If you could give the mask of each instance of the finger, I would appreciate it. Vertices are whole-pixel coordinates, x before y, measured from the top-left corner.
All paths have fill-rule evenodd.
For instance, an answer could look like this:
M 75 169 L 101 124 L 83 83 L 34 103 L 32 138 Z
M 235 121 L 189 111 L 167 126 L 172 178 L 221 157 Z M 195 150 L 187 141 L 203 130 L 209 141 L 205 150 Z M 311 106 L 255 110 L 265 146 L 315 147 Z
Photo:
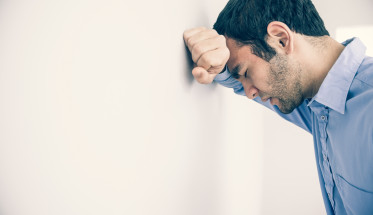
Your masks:
M 205 29 L 205 30 L 195 33 L 195 34 L 188 38 L 187 43 L 188 47 L 190 47 L 192 49 L 195 45 L 200 43 L 200 42 L 208 39 L 217 37 L 219 34 L 215 31 L 217 30 L 211 29 Z
M 198 62 L 199 59 L 204 53 L 215 50 L 221 47 L 225 47 L 226 46 L 225 37 L 220 35 L 216 35 L 215 37 L 203 40 L 196 44 L 195 44 L 191 50 L 192 58 L 194 62 Z
M 186 42 L 191 38 L 191 37 L 197 33 L 201 32 L 202 31 L 206 30 L 206 28 L 204 27 L 196 27 L 198 28 L 194 28 L 184 31 L 183 35 L 185 43 Z
M 192 71 L 192 73 L 194 77 L 199 83 L 203 84 L 207 84 L 211 83 L 216 75 L 215 74 L 213 75 L 208 72 L 208 71 L 201 67 L 195 67 Z
M 201 56 L 196 64 L 198 66 L 203 68 L 211 73 L 217 74 L 221 72 L 229 58 L 229 52 L 228 48 L 218 48 L 218 49 L 211 51 L 206 52 Z

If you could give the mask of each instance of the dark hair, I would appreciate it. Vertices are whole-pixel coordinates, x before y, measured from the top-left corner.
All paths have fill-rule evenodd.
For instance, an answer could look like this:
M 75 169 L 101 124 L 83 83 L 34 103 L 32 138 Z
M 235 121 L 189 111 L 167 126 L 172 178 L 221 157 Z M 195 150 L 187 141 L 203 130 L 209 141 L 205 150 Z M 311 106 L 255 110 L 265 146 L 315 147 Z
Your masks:
M 268 24 L 273 21 L 279 21 L 284 23 L 293 31 L 300 34 L 317 37 L 322 36 L 329 35 L 320 16 L 314 6 L 311 0 L 230 0 L 222 11 L 221 11 L 213 28 L 220 34 L 225 35 L 237 41 L 239 45 L 250 45 L 254 54 L 268 61 L 274 56 L 276 55 L 276 51 L 266 43 L 267 29 Z

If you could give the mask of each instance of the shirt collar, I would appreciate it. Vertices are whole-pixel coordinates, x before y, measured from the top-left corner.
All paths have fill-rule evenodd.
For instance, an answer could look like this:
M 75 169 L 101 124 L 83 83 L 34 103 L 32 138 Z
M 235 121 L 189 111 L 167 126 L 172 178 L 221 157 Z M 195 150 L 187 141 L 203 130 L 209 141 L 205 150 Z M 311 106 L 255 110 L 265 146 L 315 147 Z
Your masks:
M 321 85 L 317 93 L 308 104 L 309 107 L 314 101 L 322 104 L 343 114 L 344 114 L 345 110 L 347 95 L 353 79 L 357 71 L 365 56 L 366 47 L 364 45 L 358 38 L 353 38 L 341 43 L 346 46 L 331 69 L 328 73 Z

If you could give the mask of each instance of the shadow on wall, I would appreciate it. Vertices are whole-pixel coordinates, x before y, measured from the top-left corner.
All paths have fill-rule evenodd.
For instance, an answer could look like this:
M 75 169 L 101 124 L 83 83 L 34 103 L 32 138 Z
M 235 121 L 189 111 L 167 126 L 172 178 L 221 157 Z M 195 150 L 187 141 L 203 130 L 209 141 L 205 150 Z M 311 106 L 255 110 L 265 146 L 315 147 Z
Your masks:
M 184 73 L 185 75 L 185 77 L 188 83 L 188 85 L 191 85 L 194 79 L 193 75 L 192 74 L 192 70 L 194 67 L 194 63 L 192 59 L 191 54 L 189 51 L 187 46 L 185 44 L 185 60 L 186 64 Z

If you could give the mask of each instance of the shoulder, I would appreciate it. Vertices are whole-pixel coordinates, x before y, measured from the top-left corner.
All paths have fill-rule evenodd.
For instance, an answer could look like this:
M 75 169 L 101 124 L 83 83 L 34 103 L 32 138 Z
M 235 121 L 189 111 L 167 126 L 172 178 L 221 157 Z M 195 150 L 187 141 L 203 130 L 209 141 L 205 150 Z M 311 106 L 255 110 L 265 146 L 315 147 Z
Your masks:
M 356 75 L 355 80 L 361 84 L 365 84 L 369 86 L 366 87 L 373 87 L 373 57 L 365 57 L 358 70 Z
M 361 103 L 368 103 L 367 99 L 372 100 L 373 96 L 373 58 L 371 57 L 366 57 L 361 64 L 352 82 L 348 93 L 347 100 L 347 101 L 354 100 L 360 100 Z

